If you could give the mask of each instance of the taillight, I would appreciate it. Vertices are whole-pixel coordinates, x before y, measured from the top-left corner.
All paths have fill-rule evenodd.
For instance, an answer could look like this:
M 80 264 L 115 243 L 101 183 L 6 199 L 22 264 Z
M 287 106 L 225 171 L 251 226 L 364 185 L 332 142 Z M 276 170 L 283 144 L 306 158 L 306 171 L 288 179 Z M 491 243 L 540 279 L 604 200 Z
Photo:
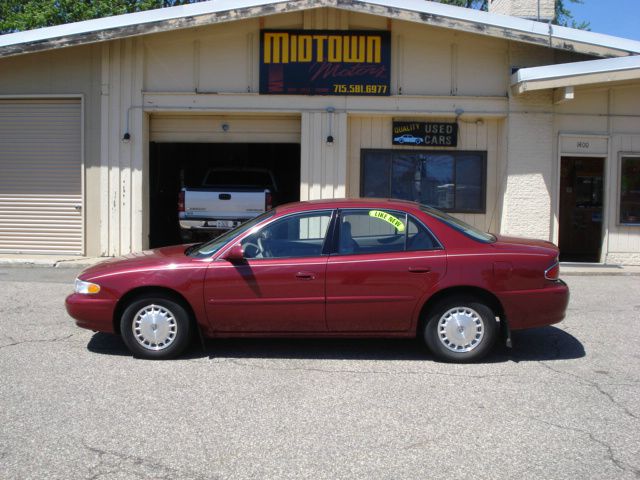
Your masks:
M 184 191 L 180 191 L 179 193 L 178 204 L 178 212 L 184 212 L 185 210 L 185 193 Z
M 558 258 L 556 258 L 551 266 L 546 270 L 545 271 L 544 275 L 547 280 L 557 280 L 559 279 L 560 269 Z
M 271 192 L 267 191 L 266 190 L 265 201 L 265 211 L 271 210 L 273 205 L 272 204 L 272 196 Z

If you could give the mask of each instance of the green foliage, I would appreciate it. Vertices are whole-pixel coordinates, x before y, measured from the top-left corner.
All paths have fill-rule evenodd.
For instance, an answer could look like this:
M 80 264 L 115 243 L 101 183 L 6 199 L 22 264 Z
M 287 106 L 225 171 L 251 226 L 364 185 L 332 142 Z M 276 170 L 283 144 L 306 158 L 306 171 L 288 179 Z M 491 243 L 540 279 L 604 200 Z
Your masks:
M 191 3 L 195 3 L 203 0 L 0 0 L 0 34 L 27 30 L 37 28 L 51 26 L 103 17 Z M 582 29 L 589 29 L 589 22 L 576 22 L 567 6 L 567 2 L 583 4 L 583 0 L 556 0 L 556 17 L 553 23 L 559 25 Z M 441 0 L 441 3 L 482 10 L 487 10 L 487 0 Z
M 104 17 L 183 4 L 194 3 L 199 0 L 0 0 L 0 33 L 8 33 Z
M 556 0 L 556 16 L 553 23 L 557 25 L 564 26 L 585 30 L 590 30 L 590 23 L 586 21 L 576 22 L 576 21 L 570 11 L 566 6 L 565 0 Z M 573 3 L 581 4 L 584 3 L 584 0 L 567 0 Z
M 440 3 L 443 3 L 462 7 L 471 8 L 482 10 L 487 10 L 487 0 L 440 0 Z

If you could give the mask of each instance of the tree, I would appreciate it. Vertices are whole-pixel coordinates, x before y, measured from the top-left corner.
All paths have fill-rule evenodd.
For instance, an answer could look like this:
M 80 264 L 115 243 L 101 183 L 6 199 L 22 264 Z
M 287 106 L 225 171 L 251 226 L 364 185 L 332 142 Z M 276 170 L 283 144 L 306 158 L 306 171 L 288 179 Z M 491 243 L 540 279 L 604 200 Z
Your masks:
M 190 3 L 194 3 L 199 0 L 0 0 L 0 34 L 8 33 L 104 17 Z
M 555 14 L 555 18 L 553 23 L 557 25 L 580 29 L 585 30 L 590 30 L 590 23 L 587 21 L 576 22 L 576 21 L 570 11 L 565 5 L 565 0 L 556 0 Z M 584 0 L 569 0 L 570 2 L 580 4 L 584 3 Z
M 0 34 L 9 33 L 103 17 L 191 3 L 195 3 L 203 0 L 0 0 Z M 589 29 L 589 22 L 576 22 L 566 3 L 583 3 L 583 0 L 556 0 L 556 17 L 553 23 L 559 25 L 583 29 Z M 440 0 L 441 3 L 482 10 L 487 10 L 487 0 Z
M 557 25 L 586 30 L 589 30 L 590 23 L 586 21 L 576 22 L 571 12 L 567 6 L 567 2 L 579 4 L 584 3 L 584 0 L 556 0 L 555 9 L 555 17 L 552 23 Z M 481 10 L 487 10 L 487 0 L 438 0 L 442 3 Z
M 440 0 L 440 3 L 443 3 L 462 7 L 471 8 L 482 10 L 487 10 L 487 0 Z

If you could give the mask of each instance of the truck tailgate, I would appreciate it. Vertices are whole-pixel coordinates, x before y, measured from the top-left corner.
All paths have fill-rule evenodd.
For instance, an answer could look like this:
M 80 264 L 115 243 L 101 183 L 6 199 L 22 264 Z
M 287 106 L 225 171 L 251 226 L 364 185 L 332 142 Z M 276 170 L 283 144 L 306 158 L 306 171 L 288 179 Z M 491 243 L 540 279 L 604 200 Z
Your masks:
M 230 219 L 245 219 L 252 218 L 265 211 L 265 195 L 266 190 L 252 190 L 240 191 L 238 188 L 231 191 L 226 191 L 217 189 L 201 188 L 190 188 L 185 190 L 185 218 Z

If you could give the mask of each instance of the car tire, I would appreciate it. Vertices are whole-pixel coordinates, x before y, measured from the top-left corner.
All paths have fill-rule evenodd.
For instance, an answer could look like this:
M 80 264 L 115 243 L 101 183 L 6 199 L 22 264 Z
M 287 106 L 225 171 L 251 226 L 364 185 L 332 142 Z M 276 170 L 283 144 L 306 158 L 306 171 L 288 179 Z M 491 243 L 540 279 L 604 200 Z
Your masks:
M 136 357 L 148 359 L 169 359 L 174 358 L 181 354 L 189 344 L 191 338 L 192 326 L 189 314 L 182 305 L 168 298 L 157 295 L 138 297 L 128 305 L 121 316 L 120 325 L 120 330 L 123 340 L 128 348 Z
M 423 324 L 423 338 L 430 351 L 437 359 L 449 362 L 460 363 L 466 363 L 476 361 L 484 357 L 492 348 L 496 340 L 498 332 L 498 325 L 493 311 L 479 299 L 469 296 L 458 295 L 442 300 L 429 310 Z

